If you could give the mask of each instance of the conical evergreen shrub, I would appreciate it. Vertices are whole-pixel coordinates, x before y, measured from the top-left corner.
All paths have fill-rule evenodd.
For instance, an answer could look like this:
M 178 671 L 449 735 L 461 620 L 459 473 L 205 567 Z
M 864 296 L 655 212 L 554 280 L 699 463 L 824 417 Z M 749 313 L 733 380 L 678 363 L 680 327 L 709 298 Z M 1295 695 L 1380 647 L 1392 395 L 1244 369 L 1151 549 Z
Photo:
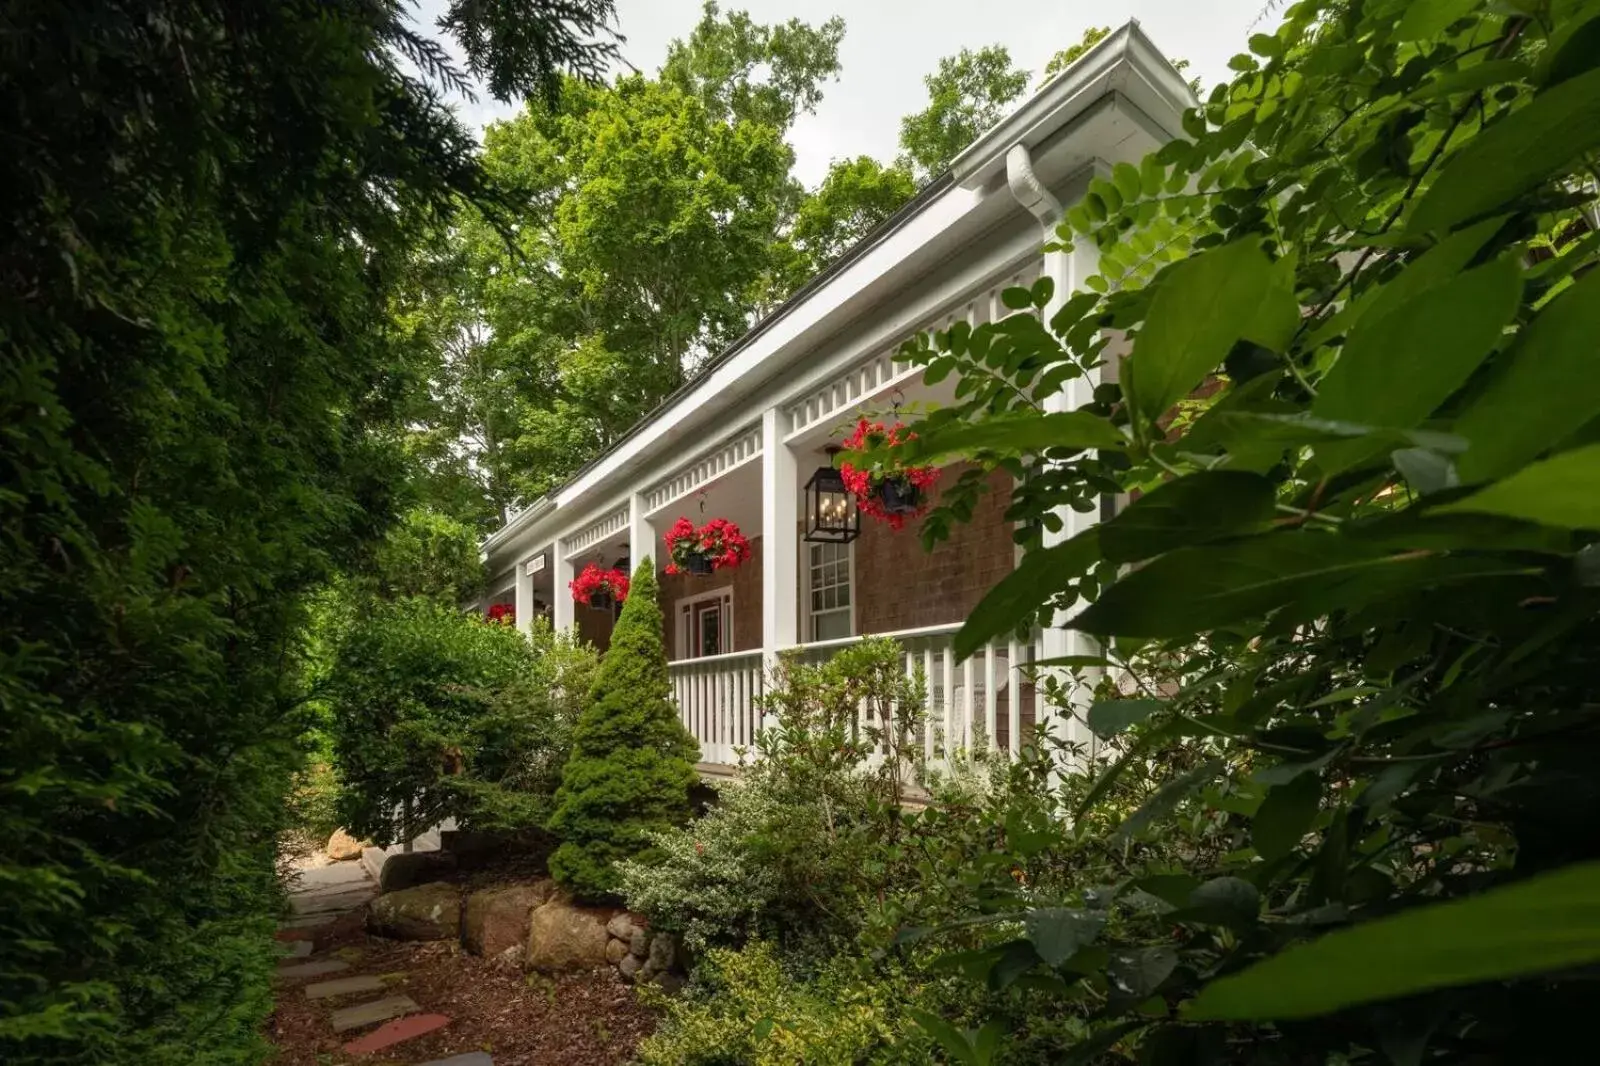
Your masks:
M 682 725 L 672 696 L 663 640 L 663 625 L 652 561 L 646 557 L 635 572 L 628 595 L 597 675 L 589 704 L 579 719 L 549 827 L 564 841 L 550 859 L 551 874 L 581 898 L 602 899 L 613 897 L 619 880 L 612 864 L 619 859 L 650 859 L 647 832 L 686 822 L 690 813 L 689 795 L 700 747 Z

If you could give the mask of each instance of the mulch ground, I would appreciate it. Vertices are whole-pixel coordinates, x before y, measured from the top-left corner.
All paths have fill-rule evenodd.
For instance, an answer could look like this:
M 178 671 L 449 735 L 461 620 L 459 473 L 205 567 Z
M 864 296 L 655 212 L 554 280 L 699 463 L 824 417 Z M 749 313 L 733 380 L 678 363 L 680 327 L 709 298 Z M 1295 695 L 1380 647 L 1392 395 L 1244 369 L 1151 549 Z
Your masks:
M 389 993 L 408 995 L 426 1011 L 447 1014 L 453 1021 L 438 1032 L 405 1043 L 393 1053 L 353 1059 L 342 1051 L 342 1044 L 360 1034 L 334 1035 L 328 1022 L 329 1001 L 310 1002 L 299 989 L 306 981 L 283 987 L 270 1031 L 279 1051 L 278 1066 L 330 1066 L 357 1061 L 374 1066 L 418 1063 L 471 1051 L 488 1051 L 497 1066 L 608 1066 L 630 1062 L 637 1044 L 655 1028 L 655 1014 L 638 1003 L 633 988 L 621 982 L 609 968 L 601 972 L 550 978 L 506 968 L 468 954 L 453 942 L 401 942 L 370 936 L 361 929 L 359 915 L 349 915 L 318 937 L 318 957 L 347 957 L 356 972 L 405 975 Z M 363 998 L 335 1001 L 333 1006 L 346 1006 Z

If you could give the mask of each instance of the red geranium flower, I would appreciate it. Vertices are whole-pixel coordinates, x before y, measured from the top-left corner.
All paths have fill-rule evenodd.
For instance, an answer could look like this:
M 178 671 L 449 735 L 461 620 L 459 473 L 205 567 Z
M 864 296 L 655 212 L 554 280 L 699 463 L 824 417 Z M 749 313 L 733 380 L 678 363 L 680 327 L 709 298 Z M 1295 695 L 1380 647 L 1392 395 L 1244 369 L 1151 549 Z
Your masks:
M 617 604 L 626 601 L 629 589 L 629 578 L 622 570 L 615 568 L 603 570 L 596 564 L 590 562 L 574 581 L 570 582 L 569 587 L 576 602 L 589 606 L 596 593 L 609 592 Z
M 861 468 L 849 462 L 841 462 L 839 469 L 846 488 L 854 497 L 861 512 L 887 524 L 896 531 L 901 530 L 908 519 L 921 517 L 931 505 L 931 490 L 938 480 L 939 470 L 930 466 L 906 466 L 891 457 Z M 861 417 L 855 430 L 843 443 L 845 450 L 855 452 L 897 448 L 917 438 L 902 422 L 888 427 Z M 921 497 L 918 507 L 913 512 L 890 511 L 885 507 L 880 492 L 881 486 L 888 481 L 898 481 L 905 487 L 917 490 Z
M 491 623 L 510 625 L 515 623 L 515 605 L 501 603 L 491 605 L 487 611 L 486 620 Z
M 724 518 L 714 518 L 697 528 L 689 519 L 680 517 L 665 535 L 665 540 L 671 560 L 665 568 L 666 574 L 679 574 L 686 568 L 691 557 L 700 556 L 709 559 L 713 570 L 736 567 L 749 558 L 751 550 L 748 539 L 744 537 L 736 524 Z

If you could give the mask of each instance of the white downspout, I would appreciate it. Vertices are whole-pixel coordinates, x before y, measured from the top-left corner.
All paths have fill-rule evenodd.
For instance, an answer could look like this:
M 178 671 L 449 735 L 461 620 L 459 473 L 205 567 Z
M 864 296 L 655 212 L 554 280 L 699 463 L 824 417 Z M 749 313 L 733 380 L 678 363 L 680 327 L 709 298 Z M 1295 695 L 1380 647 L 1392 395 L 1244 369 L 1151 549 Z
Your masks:
M 1053 297 L 1041 311 L 1041 320 L 1047 324 L 1097 263 L 1093 244 L 1081 248 L 1069 238 L 1063 241 L 1056 231 L 1064 215 L 1064 207 L 1036 175 L 1028 147 L 1020 142 L 1011 146 L 1006 155 L 1007 184 L 1014 198 L 1040 222 L 1045 244 L 1063 243 L 1067 246 L 1044 252 L 1043 273 L 1054 281 Z M 1069 616 L 1059 613 L 1041 635 L 1043 658 L 1053 659 L 1071 655 L 1098 655 L 1098 643 L 1081 633 L 1064 628 Z M 1090 401 L 1098 376 L 1092 373 L 1069 383 L 1059 392 L 1045 399 L 1046 412 L 1068 412 Z M 1091 756 L 1095 747 L 1094 738 L 1082 720 L 1091 701 L 1087 690 L 1074 691 L 1072 705 L 1079 718 L 1066 718 L 1060 736 L 1081 744 Z M 1082 515 L 1066 506 L 1055 510 L 1062 523 L 1059 532 L 1044 531 L 1043 538 L 1046 548 L 1065 541 L 1095 522 L 1094 515 Z M 1081 672 L 1091 688 L 1104 673 L 1099 667 L 1088 667 Z M 1071 679 L 1066 669 L 1056 669 L 1055 676 L 1065 686 Z M 1048 720 L 1036 697 L 1036 722 Z

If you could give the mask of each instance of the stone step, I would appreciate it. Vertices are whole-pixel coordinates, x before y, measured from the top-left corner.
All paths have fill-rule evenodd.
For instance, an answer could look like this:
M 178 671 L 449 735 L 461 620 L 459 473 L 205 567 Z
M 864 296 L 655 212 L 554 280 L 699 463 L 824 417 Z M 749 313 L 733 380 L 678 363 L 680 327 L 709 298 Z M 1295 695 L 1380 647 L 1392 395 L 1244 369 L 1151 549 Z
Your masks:
M 350 968 L 350 963 L 339 960 L 319 960 L 311 962 L 280 964 L 275 975 L 280 979 L 296 979 L 321 976 L 332 973 L 342 972 Z
M 373 975 L 358 975 L 307 985 L 304 989 L 306 996 L 311 999 L 331 998 L 350 994 L 383 991 L 388 987 L 388 983 L 381 977 Z
M 493 1066 L 492 1058 L 487 1052 L 477 1051 L 457 1055 L 446 1059 L 438 1059 L 419 1064 L 419 1066 Z
M 285 959 L 302 959 L 311 954 L 314 949 L 314 943 L 309 939 L 296 939 L 280 942 L 278 953 L 279 957 Z
M 352 910 L 364 905 L 378 895 L 376 887 L 363 885 L 353 890 L 344 890 L 326 893 L 311 893 L 291 896 L 290 900 L 293 911 L 298 916 L 335 915 Z
M 375 883 L 360 863 L 344 863 L 300 871 L 294 891 L 301 892 L 340 886 L 353 887 L 358 885 Z
M 334 1031 L 341 1033 L 379 1023 L 408 1014 L 416 1013 L 421 1008 L 407 996 L 393 996 L 382 999 L 334 1011 L 331 1020 Z
M 338 914 L 329 914 L 307 915 L 299 916 L 279 922 L 278 929 L 280 933 L 297 933 L 317 928 L 331 923 L 338 919 Z
M 451 1019 L 443 1014 L 421 1014 L 388 1023 L 364 1037 L 344 1044 L 344 1052 L 358 1056 L 373 1054 L 398 1044 L 433 1032 L 449 1024 Z

